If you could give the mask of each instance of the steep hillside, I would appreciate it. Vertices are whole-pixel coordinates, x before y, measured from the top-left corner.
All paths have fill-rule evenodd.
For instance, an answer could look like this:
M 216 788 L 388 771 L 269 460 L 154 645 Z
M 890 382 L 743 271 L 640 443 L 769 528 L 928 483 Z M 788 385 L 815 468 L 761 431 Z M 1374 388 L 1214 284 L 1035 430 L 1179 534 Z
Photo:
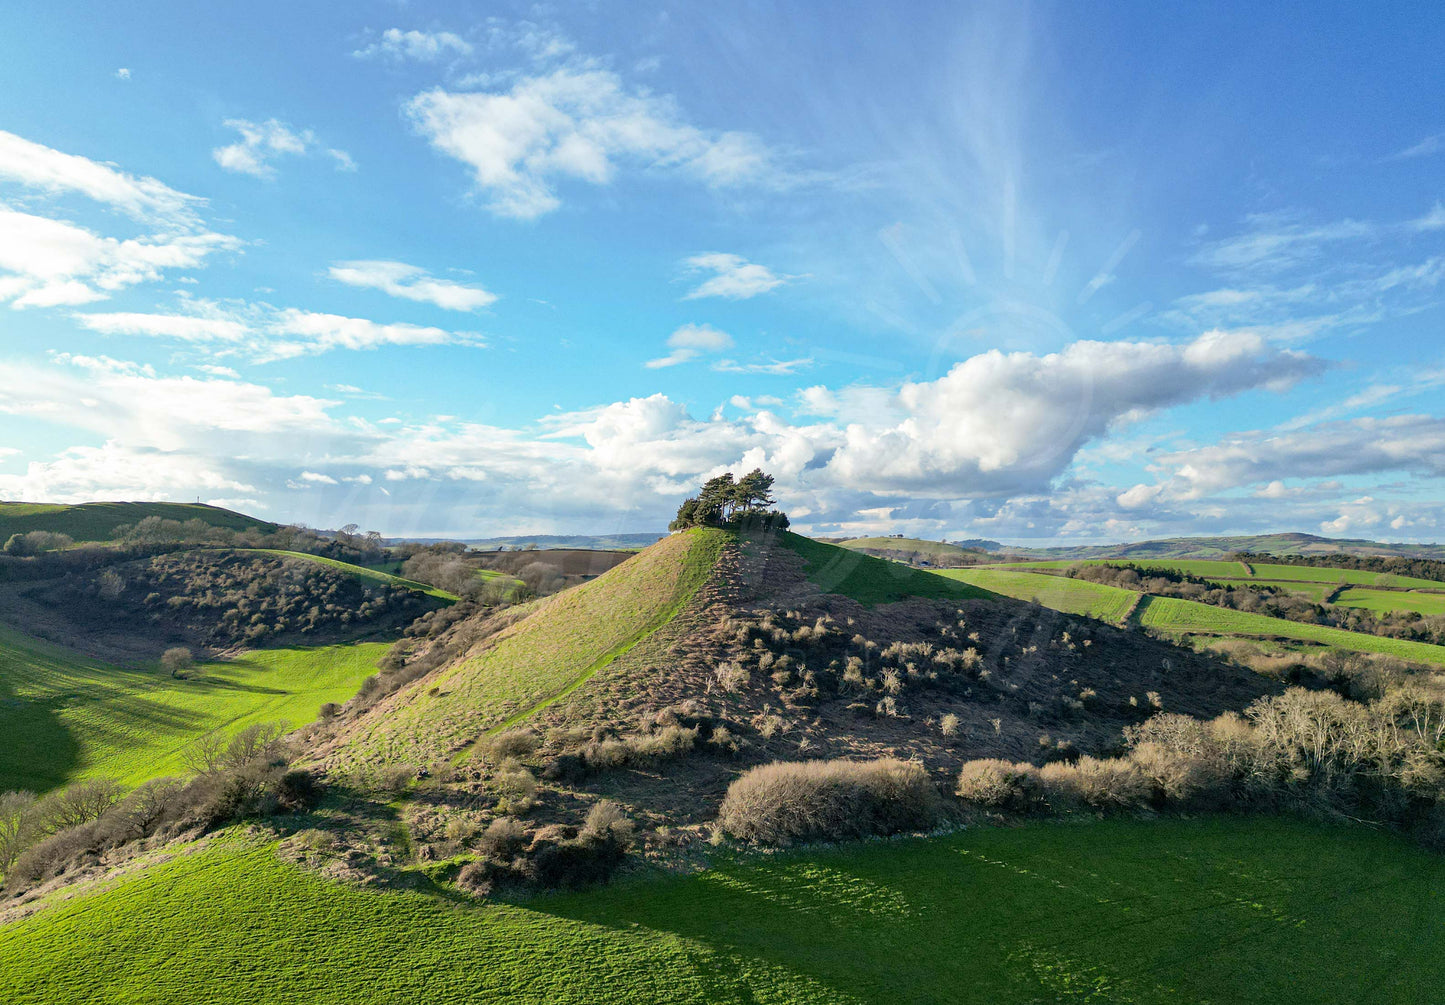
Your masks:
M 710 576 L 727 535 L 720 531 L 701 530 L 669 538 L 592 581 L 507 615 L 508 620 L 520 619 L 464 651 L 455 662 L 372 710 L 350 733 L 339 757 L 344 761 L 409 763 L 420 766 L 459 752 L 487 732 L 516 721 L 571 690 L 667 625 Z M 481 630 L 482 625 L 460 625 L 456 635 Z
M 376 817 L 359 802 L 348 810 L 347 847 L 371 847 L 397 814 L 416 862 L 440 861 L 458 853 L 454 833 L 525 813 L 532 826 L 578 825 L 600 798 L 615 799 L 644 830 L 647 852 L 669 860 L 699 846 L 730 782 L 749 767 L 773 760 L 891 756 L 920 761 L 943 783 L 969 758 L 1064 759 L 1117 745 L 1122 729 L 1163 709 L 1206 717 L 1241 707 L 1278 687 L 1262 677 L 1144 636 L 1023 603 L 922 571 L 792 535 L 750 536 L 699 528 L 675 535 L 582 587 L 504 614 L 467 619 L 414 650 L 396 673 L 411 681 L 379 701 L 364 696 L 317 729 L 311 760 L 349 791 L 402 791 L 407 797 Z
M 111 540 L 117 527 L 136 524 L 149 517 L 182 522 L 198 520 L 209 526 L 238 531 L 253 530 L 268 533 L 278 530 L 278 525 L 237 512 L 211 505 L 152 502 L 97 502 L 73 505 L 0 502 L 0 543 L 12 536 L 38 530 L 64 534 L 78 542 L 94 542 Z

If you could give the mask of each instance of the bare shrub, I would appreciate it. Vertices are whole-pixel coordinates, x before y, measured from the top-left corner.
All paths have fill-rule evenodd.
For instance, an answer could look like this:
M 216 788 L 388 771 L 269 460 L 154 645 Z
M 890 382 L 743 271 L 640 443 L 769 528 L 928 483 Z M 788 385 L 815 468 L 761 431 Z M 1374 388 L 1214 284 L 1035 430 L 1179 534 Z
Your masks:
M 41 826 L 41 822 L 36 812 L 37 800 L 31 792 L 10 792 L 0 793 L 0 873 L 6 872 L 23 850 L 36 838 Z
M 494 735 L 488 738 L 484 745 L 484 753 L 491 759 L 500 762 L 510 758 L 517 759 L 530 756 L 537 750 L 539 739 L 536 733 L 527 729 L 512 729 Z
M 45 798 L 41 812 L 49 830 L 58 830 L 75 827 L 97 819 L 122 799 L 124 789 L 114 779 L 98 778 L 79 782 Z
M 964 764 L 959 775 L 956 794 L 966 801 L 995 809 L 1024 810 L 1030 808 L 1037 800 L 1039 790 L 1038 769 L 1027 763 L 1016 763 L 999 759 L 976 759 Z
M 736 663 L 723 663 L 715 669 L 714 674 L 717 681 L 724 689 L 730 692 L 736 692 L 749 683 L 751 675 L 747 669 Z
M 498 806 L 506 813 L 525 813 L 534 805 L 537 786 L 536 778 L 529 769 L 516 760 L 507 760 L 502 763 L 495 777 L 495 784 L 501 796 Z
M 730 785 L 718 817 L 721 828 L 736 838 L 783 846 L 795 841 L 840 840 L 931 828 L 939 821 L 940 800 L 931 779 L 921 764 L 894 759 L 882 759 L 874 761 L 824 760 L 801 762 L 776 762 L 749 770 Z
M 513 817 L 505 816 L 493 820 L 482 834 L 477 845 L 483 853 L 497 860 L 507 860 L 521 851 L 527 842 L 526 826 L 523 822 Z
M 609 799 L 601 799 L 591 807 L 579 836 L 591 840 L 612 840 L 624 848 L 631 844 L 634 833 L 634 824 L 626 815 L 619 804 Z
M 953 713 L 947 713 L 941 717 L 939 725 L 941 733 L 946 737 L 952 737 L 957 735 L 960 729 L 960 719 L 958 715 Z
M 1057 762 L 1048 764 L 1039 770 L 1039 782 L 1045 799 L 1055 810 L 1085 806 L 1097 809 L 1121 809 L 1141 806 L 1150 798 L 1151 788 L 1149 781 L 1133 763 L 1126 759 L 1099 759 L 1085 755 L 1073 763 Z

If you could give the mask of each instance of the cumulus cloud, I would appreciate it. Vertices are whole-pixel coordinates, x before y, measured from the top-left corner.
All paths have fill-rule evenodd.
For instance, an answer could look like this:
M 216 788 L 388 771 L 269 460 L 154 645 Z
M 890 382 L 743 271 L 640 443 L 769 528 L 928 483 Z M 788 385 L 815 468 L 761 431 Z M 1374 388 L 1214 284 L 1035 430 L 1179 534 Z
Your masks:
M 1103 436 L 1112 426 L 1157 410 L 1204 398 L 1218 398 L 1255 388 L 1282 389 L 1323 369 L 1321 361 L 1303 354 L 1272 348 L 1255 334 L 1211 332 L 1185 344 L 1078 342 L 1049 356 L 993 350 L 964 360 L 935 382 L 908 383 L 881 401 L 877 389 L 805 392 L 805 404 L 845 425 L 845 440 L 825 469 L 840 481 L 928 495 L 1003 495 L 1041 490 L 1062 472 L 1085 443 Z
M 1427 415 L 1402 415 L 1320 423 L 1303 429 L 1256 431 L 1233 435 L 1216 444 L 1162 455 L 1156 465 L 1167 477 L 1156 491 L 1170 498 L 1193 499 L 1251 485 L 1264 485 L 1284 479 L 1311 479 L 1396 472 L 1445 477 L 1445 420 Z
M 481 287 L 433 277 L 421 268 L 401 262 L 378 260 L 336 262 L 328 269 L 331 278 L 352 286 L 377 289 L 391 296 L 431 304 L 448 310 L 472 311 L 487 307 L 499 299 L 496 295 Z
M 672 98 L 629 88 L 615 72 L 589 65 L 576 65 L 514 80 L 509 90 L 456 92 L 437 88 L 418 94 L 405 107 L 416 130 L 441 152 L 467 165 L 489 211 L 506 218 L 533 219 L 559 208 L 555 184 L 562 179 L 606 186 L 622 165 L 680 174 L 716 188 L 776 181 L 779 176 L 771 154 L 757 137 L 747 133 L 706 131 L 687 122 Z
M 665 368 L 696 360 L 705 354 L 723 351 L 733 345 L 732 336 L 707 324 L 685 324 L 676 329 L 668 338 L 667 345 L 672 351 L 666 356 L 647 361 L 644 365 L 651 369 Z
M 227 119 L 223 125 L 240 133 L 240 141 L 212 149 L 213 160 L 225 170 L 269 180 L 277 176 L 273 161 L 286 156 L 303 156 L 322 151 L 335 162 L 338 171 L 356 171 L 355 162 L 346 151 L 321 147 L 313 131 L 308 129 L 299 130 L 274 118 L 259 123 L 243 119 Z
M 688 293 L 684 299 L 695 299 L 709 297 L 722 297 L 730 299 L 748 299 L 772 290 L 798 277 L 774 274 L 768 267 L 751 262 L 739 255 L 723 253 L 705 253 L 688 258 L 684 264 L 686 270 L 691 273 L 710 272 L 714 274 Z
M 409 60 L 423 62 L 435 62 L 449 56 L 470 56 L 474 50 L 472 44 L 452 32 L 442 31 L 429 32 L 392 28 L 384 31 L 379 40 L 353 52 L 354 58 L 363 59 L 382 57 L 398 61 Z
M 732 399 L 736 411 L 697 418 L 682 404 L 658 393 L 548 417 L 533 425 L 512 428 L 447 417 L 369 422 L 340 413 L 341 401 L 280 394 L 247 380 L 167 376 L 145 366 L 104 359 L 61 356 L 45 367 L 0 362 L 0 411 L 104 435 L 107 453 L 60 455 L 0 482 L 9 497 L 36 498 L 39 487 L 78 493 L 87 476 L 92 497 L 135 483 L 115 472 L 143 470 L 145 459 L 163 458 L 169 486 L 189 476 L 220 486 L 307 484 L 298 506 L 346 505 L 363 523 L 374 504 L 397 531 L 454 530 L 467 523 L 536 530 L 630 520 L 637 529 L 660 525 L 678 497 L 714 473 L 760 466 L 777 474 L 784 503 L 802 526 L 881 525 L 896 518 L 922 527 L 962 518 L 982 529 L 998 526 L 1095 533 L 1159 515 L 1167 500 L 1141 490 L 1120 501 L 1118 490 L 1059 483 L 1080 447 L 1134 416 L 1200 399 L 1286 385 L 1319 370 L 1317 361 L 1243 336 L 1212 335 L 1179 345 L 1080 342 L 1052 355 L 988 352 L 963 361 L 939 379 L 885 387 L 811 388 L 788 419 L 753 399 Z M 697 326 L 674 348 L 716 352 L 726 334 Z M 244 488 L 207 489 L 197 480 L 188 491 L 243 494 Z
M 110 335 L 134 335 L 177 339 L 186 342 L 219 344 L 218 353 L 244 353 L 260 363 L 339 350 L 369 350 L 389 346 L 430 346 L 456 344 L 482 347 L 486 341 L 478 334 L 405 323 L 381 323 L 367 319 L 288 308 L 279 309 L 264 305 L 230 306 L 201 301 L 193 305 L 193 314 L 125 313 L 77 313 L 74 318 L 87 329 Z

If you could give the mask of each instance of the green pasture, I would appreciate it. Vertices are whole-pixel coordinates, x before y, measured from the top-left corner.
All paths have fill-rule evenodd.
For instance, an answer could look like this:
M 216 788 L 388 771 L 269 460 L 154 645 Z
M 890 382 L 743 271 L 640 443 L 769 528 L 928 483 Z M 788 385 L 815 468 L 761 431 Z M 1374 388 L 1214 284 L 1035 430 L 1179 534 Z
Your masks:
M 393 891 L 344 885 L 278 860 L 273 849 L 233 837 L 89 892 L 78 892 L 0 929 L 0 987 L 13 1005 L 187 1004 L 243 1000 L 254 1005 L 367 1005 L 393 1002 L 636 1005 L 691 1003 L 963 1004 L 1048 1002 L 1221 1005 L 1413 1005 L 1437 1000 L 1445 967 L 1445 860 L 1386 833 L 1263 817 L 1207 817 L 1033 824 L 725 862 L 702 874 L 626 881 L 615 886 L 515 903 L 480 903 L 440 889 Z
M 370 582 L 417 591 L 440 600 L 456 602 L 459 598 L 454 594 L 417 581 L 407 579 L 374 568 L 302 552 L 274 549 L 234 549 L 239 554 L 261 554 L 307 561 L 326 566 Z
M 199 736 L 219 728 L 229 733 L 255 722 L 283 720 L 296 727 L 315 719 L 322 704 L 350 699 L 388 647 L 380 642 L 251 651 L 233 660 L 207 662 L 194 668 L 187 680 L 176 679 L 156 666 L 119 667 L 44 643 L 7 628 L 0 631 L 0 790 L 25 789 L 42 792 L 85 776 L 106 775 L 132 785 L 160 775 L 183 772 L 182 751 Z
M 916 597 L 951 599 L 977 598 L 983 595 L 965 585 L 942 583 L 931 571 L 914 569 L 905 565 L 786 532 L 780 536 L 783 545 L 804 559 L 806 577 L 824 592 L 843 595 L 869 606 Z M 750 542 L 748 547 L 762 547 L 758 542 Z
M 989 568 L 975 569 L 936 570 L 931 574 L 960 581 L 990 592 L 1029 602 L 1034 602 L 1062 612 L 1118 623 L 1125 619 L 1138 601 L 1139 594 L 1125 589 L 1047 574 Z
M 275 531 L 277 525 L 223 508 L 201 504 L 118 502 L 102 502 L 68 505 L 0 502 L 0 543 L 13 534 L 39 530 L 63 533 L 80 542 L 109 541 L 119 525 L 133 525 L 150 516 L 183 522 L 198 519 L 212 526 L 235 530 L 258 529 L 264 532 Z
M 1381 613 L 1416 612 L 1426 616 L 1436 616 L 1445 614 L 1445 593 L 1429 593 L 1410 591 L 1379 590 L 1364 588 L 1351 588 L 1343 591 L 1334 602 L 1342 606 L 1362 608 Z

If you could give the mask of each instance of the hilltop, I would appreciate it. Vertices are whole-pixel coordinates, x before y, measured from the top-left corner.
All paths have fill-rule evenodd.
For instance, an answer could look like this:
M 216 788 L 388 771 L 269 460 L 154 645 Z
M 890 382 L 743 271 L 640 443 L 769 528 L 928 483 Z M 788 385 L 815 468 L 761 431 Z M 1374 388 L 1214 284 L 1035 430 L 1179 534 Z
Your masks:
M 233 531 L 276 532 L 280 525 L 231 510 L 206 504 L 190 504 L 159 502 L 95 502 L 72 505 L 11 502 L 0 502 L 0 543 L 14 535 L 38 531 L 64 534 L 76 542 L 99 542 L 112 540 L 118 528 L 135 525 L 148 518 L 180 522 L 199 521 L 204 525 Z

